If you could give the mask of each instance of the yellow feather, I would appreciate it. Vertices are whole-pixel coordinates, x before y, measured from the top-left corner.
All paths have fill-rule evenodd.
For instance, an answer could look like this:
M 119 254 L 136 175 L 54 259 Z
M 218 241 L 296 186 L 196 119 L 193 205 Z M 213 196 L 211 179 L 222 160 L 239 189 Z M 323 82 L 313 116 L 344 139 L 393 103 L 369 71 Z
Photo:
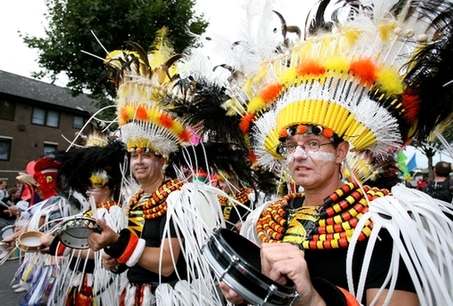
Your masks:
M 326 69 L 332 71 L 340 73 L 344 73 L 348 72 L 349 68 L 349 63 L 347 59 L 343 57 L 335 56 L 334 57 L 330 57 L 325 59 L 324 65 Z
M 404 89 L 402 80 L 398 72 L 391 68 L 385 67 L 379 70 L 377 74 L 377 81 L 380 85 L 383 90 L 390 95 L 397 95 L 402 94 Z
M 247 108 L 247 112 L 251 113 L 255 113 L 264 108 L 266 104 L 264 100 L 259 96 L 257 96 L 253 98 L 252 99 L 248 105 Z
M 381 40 L 385 42 L 389 40 L 393 32 L 397 25 L 396 22 L 392 21 L 391 22 L 383 23 L 381 23 L 378 27 L 379 33 Z
M 350 45 L 350 46 L 354 45 L 357 41 L 360 35 L 361 35 L 361 31 L 357 29 L 350 27 L 346 27 L 344 28 L 343 29 L 343 33 L 347 41 Z
M 297 74 L 296 69 L 292 68 L 291 68 L 283 72 L 279 77 L 279 82 L 284 86 L 285 86 L 292 84 L 297 78 Z

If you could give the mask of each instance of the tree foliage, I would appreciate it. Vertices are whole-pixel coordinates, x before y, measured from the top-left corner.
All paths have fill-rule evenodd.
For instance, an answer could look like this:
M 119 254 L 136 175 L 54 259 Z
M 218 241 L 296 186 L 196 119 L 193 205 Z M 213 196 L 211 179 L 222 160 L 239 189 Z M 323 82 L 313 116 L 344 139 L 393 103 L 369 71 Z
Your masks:
M 100 60 L 85 54 L 81 52 L 81 49 L 105 58 L 106 53 L 96 41 L 90 30 L 93 31 L 108 51 L 124 48 L 127 41 L 133 41 L 148 49 L 152 43 L 156 32 L 165 25 L 168 29 L 168 36 L 177 53 L 194 43 L 195 34 L 201 34 L 205 29 L 207 24 L 201 16 L 195 16 L 193 10 L 194 0 L 47 0 L 48 12 L 46 16 L 48 23 L 45 37 L 24 36 L 24 41 L 29 47 L 38 49 L 41 71 L 35 73 L 36 77 L 50 76 L 54 81 L 58 74 L 62 72 L 66 73 L 69 79 L 68 87 L 72 89 L 74 93 L 79 93 L 83 90 L 87 90 L 103 105 L 109 102 L 108 97 L 114 96 L 114 87 L 107 79 L 107 71 Z
M 421 150 L 428 159 L 428 167 L 429 179 L 433 179 L 433 158 L 436 153 L 437 152 L 445 149 L 442 143 L 436 138 L 425 141 L 415 141 L 414 146 Z M 442 131 L 442 135 L 448 143 L 453 144 L 453 126 L 451 123 L 446 129 Z

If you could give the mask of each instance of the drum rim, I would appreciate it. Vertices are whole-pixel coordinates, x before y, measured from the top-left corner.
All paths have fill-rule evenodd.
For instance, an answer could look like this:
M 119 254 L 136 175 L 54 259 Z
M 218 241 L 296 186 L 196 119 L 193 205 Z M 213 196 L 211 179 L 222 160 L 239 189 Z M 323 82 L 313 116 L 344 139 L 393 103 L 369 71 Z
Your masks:
M 245 298 L 248 302 L 259 305 L 274 306 L 289 305 L 298 295 L 294 288 L 291 292 L 287 292 L 279 291 L 277 287 L 277 283 L 270 285 L 266 284 L 261 280 L 256 278 L 256 276 L 247 271 L 243 265 L 243 262 L 237 262 L 235 266 L 232 267 L 238 272 L 244 270 L 248 272 L 243 276 L 255 278 L 259 282 L 258 286 L 260 286 L 262 290 L 267 291 L 269 294 L 267 302 L 263 304 L 264 297 L 262 298 L 253 292 L 253 290 L 247 288 L 233 276 L 228 273 L 224 273 L 223 278 L 221 275 L 227 268 L 217 261 L 211 249 L 206 244 L 202 251 L 206 257 L 211 268 L 219 279 L 225 282 L 229 287 L 233 288 L 239 292 L 243 298 Z M 280 303 L 272 303 L 268 300 L 274 300 L 276 299 L 284 300 Z M 268 288 L 273 286 L 277 289 L 269 293 Z
M 40 238 L 44 236 L 44 233 L 40 232 L 41 231 L 31 230 L 33 231 L 28 231 L 21 234 L 17 239 L 17 245 L 19 248 L 21 250 L 25 252 L 38 252 L 42 245 L 42 243 L 38 246 L 34 246 L 30 247 L 23 244 L 23 239 L 28 237 L 29 236 L 34 236 Z
M 269 294 L 268 288 L 274 286 L 275 290 L 268 295 L 272 300 L 277 299 L 281 299 L 285 301 L 280 304 L 267 302 L 265 305 L 286 305 L 289 300 L 294 300 L 298 295 L 294 287 L 280 285 L 264 275 L 253 266 L 244 260 L 225 240 L 220 233 L 230 230 L 224 229 L 218 229 L 213 234 L 210 240 L 203 247 L 202 252 L 207 256 L 208 262 L 215 273 L 222 280 L 228 280 L 227 284 L 231 287 L 233 283 L 241 290 L 241 294 L 250 302 L 259 304 L 263 302 L 264 299 L 253 293 L 253 290 L 247 289 L 230 273 L 224 273 L 228 268 L 225 264 L 218 261 L 222 259 L 232 262 L 234 256 L 243 260 L 238 261 L 230 267 L 235 273 L 239 273 L 247 278 L 251 278 L 250 282 L 256 283 L 263 291 L 267 291 Z
M 262 274 L 260 270 L 258 270 L 252 265 L 244 261 L 240 264 L 245 268 L 251 268 L 253 271 L 262 276 L 262 279 L 259 280 L 263 282 L 268 286 L 274 284 L 277 288 L 280 291 L 284 291 L 288 293 L 294 291 L 294 288 L 289 286 L 279 284 L 275 282 L 268 277 Z M 244 237 L 230 230 L 224 228 L 220 228 L 215 232 L 216 236 L 221 235 L 216 233 L 218 233 L 228 231 L 228 232 L 232 232 L 247 240 L 252 244 L 253 244 L 258 248 L 256 249 L 260 249 L 259 246 L 258 246 L 251 241 Z M 232 252 L 235 255 L 240 258 L 241 257 L 230 245 L 226 244 L 228 251 Z M 216 243 L 219 240 L 215 240 Z M 249 271 L 246 272 L 250 273 Z
M 61 226 L 61 228 L 59 231 L 58 236 L 60 239 L 62 244 L 69 248 L 74 249 L 82 250 L 90 248 L 87 242 L 87 238 L 78 238 L 68 234 L 66 230 L 68 225 L 79 220 L 84 220 L 89 221 L 95 224 L 96 224 L 96 220 L 92 218 L 84 217 L 75 217 L 65 221 Z M 64 238 L 65 236 L 69 237 L 74 241 L 79 242 L 83 241 L 87 243 L 78 243 L 78 246 L 72 245 L 67 241 L 69 240 Z M 87 228 L 85 227 L 77 227 L 80 228 Z

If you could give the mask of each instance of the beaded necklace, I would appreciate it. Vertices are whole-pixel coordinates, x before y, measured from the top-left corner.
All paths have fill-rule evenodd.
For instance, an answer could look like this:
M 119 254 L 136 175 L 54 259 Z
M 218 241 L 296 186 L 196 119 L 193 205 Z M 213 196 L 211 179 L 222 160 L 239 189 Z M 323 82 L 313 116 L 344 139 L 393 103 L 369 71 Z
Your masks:
M 230 202 L 228 197 L 222 196 L 218 196 L 218 199 L 223 211 L 224 219 L 229 222 L 231 215 L 231 211 L 235 205 L 234 203 Z M 235 200 L 245 206 L 250 206 L 246 203 L 250 202 L 249 195 L 253 190 L 250 188 L 241 188 L 235 195 Z
M 300 245 L 305 249 L 320 249 L 347 248 L 351 237 L 360 217 L 368 210 L 368 201 L 390 194 L 386 189 L 371 188 L 367 186 L 363 187 L 367 198 L 363 194 L 362 190 L 356 184 L 349 182 L 339 188 L 325 199 L 323 205 L 315 207 L 311 206 L 305 206 L 295 209 L 288 208 L 288 204 L 297 199 L 303 200 L 304 195 L 300 193 L 289 194 L 264 209 L 257 223 L 256 229 L 259 239 L 264 242 L 288 242 Z M 359 236 L 359 241 L 363 241 L 370 235 L 372 225 L 369 221 L 362 230 Z
M 235 200 L 242 204 L 245 204 L 250 201 L 249 196 L 248 198 L 249 194 L 253 191 L 251 188 L 241 188 L 235 195 Z M 221 206 L 225 206 L 230 204 L 229 201 L 228 197 L 222 196 L 218 196 L 219 204 L 220 202 Z
M 180 189 L 184 183 L 178 180 L 169 180 L 163 184 L 147 199 L 141 204 L 143 212 L 145 219 L 150 220 L 161 217 L 166 213 L 167 209 L 167 204 L 166 200 L 169 194 L 174 191 Z M 139 202 L 144 193 L 144 189 L 140 189 L 131 199 L 129 204 L 131 208 L 135 208 L 135 207 Z
M 110 209 L 113 206 L 118 204 L 113 200 L 109 199 L 104 201 L 100 204 L 100 208 Z

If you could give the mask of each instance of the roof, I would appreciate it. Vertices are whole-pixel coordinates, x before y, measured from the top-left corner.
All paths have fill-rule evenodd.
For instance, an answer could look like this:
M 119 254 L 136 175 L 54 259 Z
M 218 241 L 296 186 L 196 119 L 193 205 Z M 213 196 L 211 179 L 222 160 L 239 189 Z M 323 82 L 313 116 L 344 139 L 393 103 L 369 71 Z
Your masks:
M 8 94 L 9 95 L 28 99 L 40 102 L 80 111 L 85 111 L 91 113 L 95 112 L 97 109 L 95 101 L 85 94 L 80 94 L 74 97 L 70 89 L 58 86 L 8 72 L 0 70 L 0 93 Z

